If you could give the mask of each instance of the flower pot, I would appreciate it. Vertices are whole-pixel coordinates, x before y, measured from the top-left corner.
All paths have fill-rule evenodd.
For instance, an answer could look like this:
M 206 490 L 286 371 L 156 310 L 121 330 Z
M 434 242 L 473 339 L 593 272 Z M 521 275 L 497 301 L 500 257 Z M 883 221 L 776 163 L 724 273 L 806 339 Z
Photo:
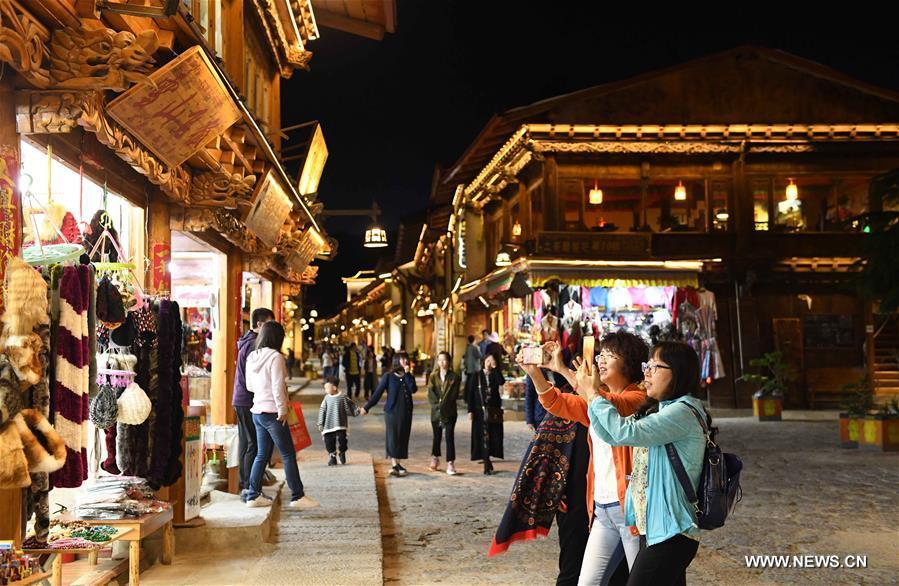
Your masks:
M 757 417 L 759 421 L 780 421 L 782 412 L 782 397 L 774 397 L 766 396 L 764 397 L 753 397 L 753 415 Z
M 840 431 L 840 444 L 842 448 L 853 449 L 858 448 L 861 424 L 858 416 L 845 413 L 840 413 L 839 417 Z
M 899 451 L 899 417 L 895 416 L 879 414 L 866 416 L 862 422 L 862 428 L 859 442 L 861 447 L 865 449 L 888 452 Z

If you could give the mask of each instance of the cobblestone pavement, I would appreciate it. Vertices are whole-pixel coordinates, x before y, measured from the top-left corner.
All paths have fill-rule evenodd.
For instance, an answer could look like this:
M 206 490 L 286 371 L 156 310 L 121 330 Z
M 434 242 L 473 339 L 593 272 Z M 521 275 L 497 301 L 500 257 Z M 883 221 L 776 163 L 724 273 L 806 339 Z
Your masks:
M 690 584 L 896 584 L 899 569 L 899 455 L 839 449 L 837 422 L 795 422 L 761 423 L 748 418 L 717 419 L 722 447 L 742 456 L 745 466 L 742 479 L 744 498 L 725 528 L 704 534 L 700 551 L 688 572 Z M 531 435 L 522 421 L 505 422 L 506 461 L 497 464 L 498 475 L 483 476 L 477 464 L 469 461 L 470 426 L 462 411 L 456 431 L 459 476 L 453 477 L 427 470 L 431 436 L 427 405 L 421 396 L 416 402 L 407 478 L 390 478 L 384 456 L 383 418 L 379 409 L 363 419 L 351 419 L 350 448 L 369 451 L 376 461 L 384 550 L 384 581 L 406 584 L 553 583 L 557 567 L 558 548 L 555 527 L 547 540 L 514 544 L 506 554 L 487 560 L 486 551 L 505 506 L 517 469 Z M 747 569 L 744 555 L 791 555 L 867 555 L 868 569 Z

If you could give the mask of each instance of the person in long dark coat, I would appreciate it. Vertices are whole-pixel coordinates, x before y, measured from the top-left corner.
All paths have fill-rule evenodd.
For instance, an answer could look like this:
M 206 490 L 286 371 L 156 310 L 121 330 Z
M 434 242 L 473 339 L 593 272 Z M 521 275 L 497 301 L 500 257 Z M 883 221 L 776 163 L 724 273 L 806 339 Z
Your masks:
M 412 396 L 417 390 L 414 377 L 408 372 L 409 358 L 405 352 L 400 352 L 395 355 L 393 371 L 384 374 L 370 399 L 360 411 L 360 415 L 366 415 L 379 401 L 386 390 L 387 394 L 384 410 L 386 433 L 386 456 L 391 459 L 392 466 L 391 475 L 406 476 L 408 472 L 399 461 L 408 458 L 408 447 L 411 431 L 413 409 Z
M 503 459 L 503 429 L 501 389 L 505 381 L 493 356 L 489 355 L 485 359 L 485 367 L 477 376 L 477 385 L 472 388 L 471 395 L 468 399 L 468 408 L 472 426 L 471 460 L 475 461 L 484 460 L 484 474 L 493 474 L 493 466 L 489 458 L 494 457 Z

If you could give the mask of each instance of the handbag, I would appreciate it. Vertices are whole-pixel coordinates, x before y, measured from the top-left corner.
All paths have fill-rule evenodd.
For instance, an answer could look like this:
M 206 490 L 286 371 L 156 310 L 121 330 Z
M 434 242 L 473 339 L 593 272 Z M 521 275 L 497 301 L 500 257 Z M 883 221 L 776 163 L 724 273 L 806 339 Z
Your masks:
M 740 474 L 743 466 L 740 458 L 733 454 L 723 452 L 713 439 L 717 428 L 709 428 L 705 420 L 695 407 L 685 402 L 699 422 L 706 438 L 706 444 L 699 484 L 699 495 L 694 489 L 676 449 L 672 443 L 665 444 L 667 454 L 687 498 L 696 507 L 697 524 L 700 529 L 712 530 L 723 526 L 727 517 L 742 498 L 742 490 L 740 484 Z
M 288 410 L 286 422 L 289 428 L 292 441 L 296 452 L 298 452 L 312 445 L 312 441 L 303 416 L 301 404 L 298 402 L 290 402 L 291 408 Z

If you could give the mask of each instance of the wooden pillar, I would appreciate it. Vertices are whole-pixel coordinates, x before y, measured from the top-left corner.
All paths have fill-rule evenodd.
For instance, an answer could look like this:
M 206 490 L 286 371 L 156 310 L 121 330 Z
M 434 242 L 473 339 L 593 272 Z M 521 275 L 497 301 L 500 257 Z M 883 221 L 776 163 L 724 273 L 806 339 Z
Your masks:
M 20 213 L 19 204 L 20 199 L 17 183 L 20 160 L 19 137 L 16 130 L 15 113 L 15 93 L 11 83 L 8 66 L 6 79 L 0 81 L 0 208 L 0 273 L 1 283 L 9 258 L 16 255 L 21 242 L 21 226 L 18 219 Z M 23 491 L 19 489 L 0 490 L 0 540 L 12 539 L 17 546 L 21 544 L 23 525 Z
M 245 47 L 244 30 L 243 0 L 224 0 L 221 5 L 224 40 L 224 69 L 234 84 L 246 95 L 246 90 L 244 77 L 246 60 L 244 54 Z
M 147 291 L 154 294 L 169 294 L 171 290 L 171 276 L 169 268 L 171 260 L 171 232 L 169 207 L 162 194 L 157 191 L 151 199 L 148 209 L 149 221 L 148 254 L 151 260 Z
M 545 230 L 561 230 L 561 218 L 559 193 L 558 184 L 558 166 L 555 157 L 551 156 L 547 156 L 544 167 L 544 188 L 543 192 L 544 200 L 543 209 Z
M 224 331 L 223 342 L 226 350 L 221 354 L 225 357 L 222 371 L 218 374 L 224 378 L 224 392 L 214 394 L 212 398 L 212 406 L 211 421 L 213 425 L 222 425 L 236 422 L 232 404 L 232 391 L 236 373 L 237 351 L 237 342 L 242 333 L 242 319 L 241 296 L 243 261 L 243 256 L 240 250 L 235 248 L 228 253 L 225 264 L 223 293 L 221 305 L 222 327 Z M 214 367 L 214 377 L 219 369 Z

